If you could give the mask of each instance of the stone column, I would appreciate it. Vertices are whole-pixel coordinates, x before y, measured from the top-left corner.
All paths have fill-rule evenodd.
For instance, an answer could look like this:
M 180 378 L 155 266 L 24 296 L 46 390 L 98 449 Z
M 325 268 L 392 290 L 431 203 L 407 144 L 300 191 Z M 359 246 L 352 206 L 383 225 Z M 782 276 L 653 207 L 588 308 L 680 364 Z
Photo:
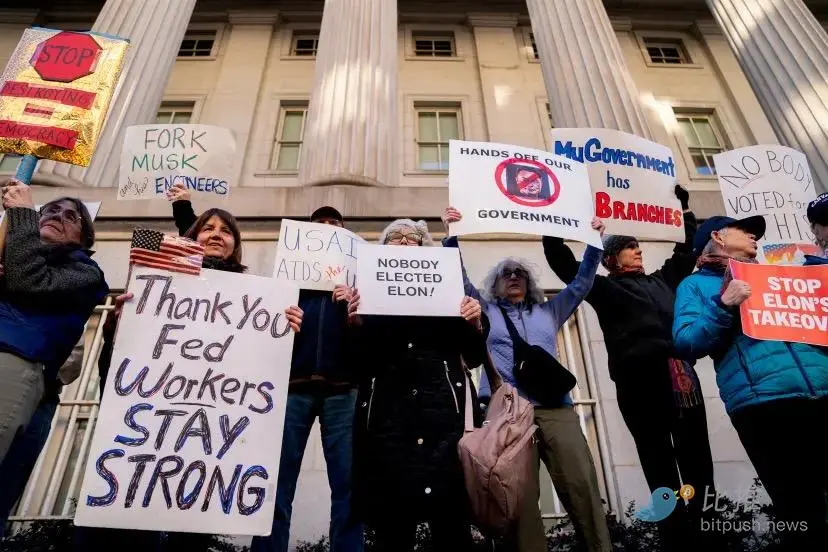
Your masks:
M 108 187 L 116 186 L 122 146 L 126 127 L 153 122 L 160 103 L 175 59 L 192 14 L 196 0 L 107 0 L 91 29 L 96 32 L 106 33 L 129 39 L 131 44 L 115 95 L 112 99 L 106 121 L 96 147 L 90 166 L 86 168 L 52 161 L 42 161 L 34 178 L 35 183 L 68 186 Z
M 314 84 L 304 134 L 298 181 L 304 185 L 354 184 L 361 185 L 396 185 L 399 177 L 397 167 L 397 147 L 400 132 L 397 111 L 397 0 L 326 0 L 316 61 Z
M 828 92 L 825 81 L 828 70 L 828 34 L 801 0 L 707 0 L 708 6 L 724 32 L 765 113 L 782 144 L 802 151 L 807 155 L 818 193 L 828 189 Z
M 549 99 L 553 122 L 556 127 L 600 127 L 621 130 L 652 140 L 652 135 L 635 85 L 626 64 L 602 0 L 582 0 L 567 2 L 552 0 L 526 0 Z

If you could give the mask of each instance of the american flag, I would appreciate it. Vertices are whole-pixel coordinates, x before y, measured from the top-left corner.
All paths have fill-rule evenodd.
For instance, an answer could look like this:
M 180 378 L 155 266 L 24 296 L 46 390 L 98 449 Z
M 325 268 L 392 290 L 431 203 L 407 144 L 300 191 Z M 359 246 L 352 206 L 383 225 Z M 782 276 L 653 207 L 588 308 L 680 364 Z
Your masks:
M 134 264 L 189 274 L 198 275 L 201 269 L 204 250 L 203 246 L 191 240 L 149 229 L 135 229 L 133 235 L 130 252 L 130 264 Z

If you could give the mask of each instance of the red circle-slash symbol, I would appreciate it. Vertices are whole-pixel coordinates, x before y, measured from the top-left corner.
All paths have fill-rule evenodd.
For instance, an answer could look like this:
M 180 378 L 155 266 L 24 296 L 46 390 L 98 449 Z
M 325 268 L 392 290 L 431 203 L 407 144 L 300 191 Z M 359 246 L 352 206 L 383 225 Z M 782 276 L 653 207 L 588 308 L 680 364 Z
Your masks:
M 495 181 L 501 192 L 510 200 L 520 205 L 532 207 L 541 207 L 550 205 L 556 201 L 560 194 L 560 183 L 554 172 L 546 165 L 535 160 L 510 158 L 501 162 L 495 169 Z M 514 182 L 517 187 L 517 194 L 509 190 L 507 171 L 509 166 L 515 166 L 512 171 Z M 531 167 L 539 168 L 547 175 L 550 188 L 547 193 L 543 193 L 543 180 L 539 172 L 531 169 Z
M 68 83 L 93 73 L 98 59 L 102 51 L 100 45 L 89 34 L 63 31 L 45 40 L 38 45 L 32 57 L 31 64 L 40 77 L 47 81 Z

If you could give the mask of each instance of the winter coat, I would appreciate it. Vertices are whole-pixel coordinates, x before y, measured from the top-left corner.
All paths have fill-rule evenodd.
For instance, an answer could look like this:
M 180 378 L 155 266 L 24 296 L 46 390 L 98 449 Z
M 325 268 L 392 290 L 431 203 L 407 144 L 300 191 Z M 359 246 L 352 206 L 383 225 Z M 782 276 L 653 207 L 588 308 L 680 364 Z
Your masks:
M 348 388 L 352 387 L 352 375 L 350 357 L 345 339 L 345 334 L 347 323 L 347 303 L 343 301 L 334 302 L 330 291 L 308 290 L 300 290 L 298 305 L 303 311 L 302 331 L 295 335 L 292 358 L 290 380 L 292 388 L 301 382 L 324 382 L 337 387 Z M 181 200 L 172 203 L 175 221 L 180 234 L 184 235 L 197 219 L 190 202 Z
M 660 269 L 650 274 L 635 273 L 605 276 L 597 275 L 586 300 L 595 309 L 608 353 L 609 375 L 614 381 L 635 383 L 652 375 L 640 372 L 649 368 L 665 367 L 668 358 L 675 358 L 677 353 L 673 345 L 672 330 L 676 289 L 682 280 L 693 272 L 696 260 L 692 247 L 697 225 L 695 217 L 692 213 L 684 213 L 685 242 L 675 246 L 673 254 Z M 563 282 L 570 283 L 576 276 L 578 264 L 572 252 L 559 237 L 543 237 L 545 258 L 550 267 Z
M 480 365 L 485 354 L 485 339 L 482 333 L 460 318 L 377 316 L 364 316 L 362 325 L 352 330 L 354 345 L 359 350 L 360 382 L 355 419 L 353 494 L 354 507 L 359 517 L 368 522 L 381 522 L 384 517 L 420 521 L 442 515 L 455 517 L 468 515 L 468 505 L 457 445 L 464 432 L 466 386 L 470 384 L 462 360 L 469 366 Z M 473 386 L 470 390 L 474 406 L 477 402 Z
M 805 255 L 805 259 L 804 266 L 823 265 L 828 264 L 828 257 L 824 257 L 813 255 Z
M 557 332 L 574 312 L 590 290 L 600 260 L 601 250 L 588 245 L 584 258 L 572 283 L 554 297 L 543 303 L 535 305 L 529 305 L 525 303 L 515 304 L 505 300 L 491 302 L 486 300 L 481 293 L 470 281 L 463 265 L 462 272 L 466 294 L 481 301 L 490 327 L 487 339 L 487 343 L 494 365 L 505 382 L 517 387 L 513 372 L 514 361 L 513 354 L 513 344 L 504 319 L 499 307 L 505 308 L 521 337 L 530 344 L 540 346 L 547 352 L 557 358 Z M 490 397 L 491 393 L 488 380 L 483 373 L 480 383 L 480 397 Z M 458 247 L 457 237 L 444 239 L 444 245 L 448 247 Z M 572 404 L 571 396 L 567 395 L 561 397 L 561 405 Z M 526 395 L 519 389 L 521 396 Z
M 703 268 L 681 282 L 677 292 L 673 330 L 674 342 L 678 351 L 687 357 L 700 358 L 709 355 L 714 361 L 720 395 L 728 413 L 732 414 L 742 408 L 771 401 L 796 398 L 810 399 L 828 396 L 828 349 L 799 343 L 758 340 L 746 336 L 741 331 L 739 310 L 724 306 L 720 297 L 723 275 L 721 271 Z
M 97 305 L 101 303 L 109 292 L 102 270 L 91 258 L 91 253 L 78 245 L 48 244 L 41 241 L 38 212 L 28 208 L 10 208 L 5 212 L 8 219 L 4 268 L 5 273 L 3 289 L 0 293 L 0 350 L 13 354 L 26 360 L 44 365 L 44 381 L 49 382 L 57 379 L 58 370 L 67 359 L 84 331 L 85 325 Z

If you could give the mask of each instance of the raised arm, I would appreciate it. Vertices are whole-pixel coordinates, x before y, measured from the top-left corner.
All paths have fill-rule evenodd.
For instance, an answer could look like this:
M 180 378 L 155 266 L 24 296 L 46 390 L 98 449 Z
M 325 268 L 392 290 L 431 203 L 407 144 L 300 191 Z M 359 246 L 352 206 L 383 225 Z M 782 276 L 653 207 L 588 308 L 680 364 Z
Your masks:
M 671 257 L 667 259 L 659 271 L 670 288 L 675 290 L 684 278 L 690 275 L 695 268 L 696 257 L 693 253 L 693 242 L 697 229 L 698 224 L 695 215 L 689 208 L 689 193 L 677 184 L 675 190 L 676 197 L 681 201 L 683 212 L 683 219 L 685 235 L 685 242 L 676 244 Z
M 589 293 L 592 288 L 602 251 L 592 246 L 588 246 L 575 277 L 565 288 L 552 299 L 540 306 L 545 309 L 551 310 L 555 319 L 561 325 L 567 320 Z
M 578 272 L 580 263 L 576 260 L 575 256 L 571 250 L 564 242 L 563 238 L 548 236 L 543 236 L 542 241 L 544 253 L 548 265 L 552 270 L 564 283 L 568 284 L 574 280 Z
M 195 213 L 190 200 L 190 192 L 183 184 L 179 183 L 173 186 L 166 194 L 167 198 L 172 202 L 173 214 L 174 220 L 180 236 L 184 236 L 189 228 L 194 224 L 197 219 L 197 215 Z
M 733 331 L 734 314 L 728 306 L 723 303 L 718 292 L 707 293 L 694 276 L 678 285 L 673 326 L 673 341 L 677 352 L 684 357 L 697 359 L 721 351 L 730 339 Z
M 465 294 L 481 302 L 485 307 L 486 303 L 480 292 L 469 279 L 463 262 L 462 253 L 460 255 L 462 276 L 463 280 Z M 447 237 L 442 240 L 443 247 L 448 247 L 459 248 L 458 238 L 455 236 Z
M 92 262 L 87 263 L 76 260 L 53 265 L 49 261 L 51 246 L 43 243 L 40 238 L 39 215 L 33 208 L 13 207 L 6 210 L 8 221 L 4 268 L 5 272 L 6 288 L 10 293 L 32 296 L 39 302 L 52 302 L 56 305 L 87 305 L 91 302 L 97 302 L 97 297 L 105 284 L 103 272 Z

